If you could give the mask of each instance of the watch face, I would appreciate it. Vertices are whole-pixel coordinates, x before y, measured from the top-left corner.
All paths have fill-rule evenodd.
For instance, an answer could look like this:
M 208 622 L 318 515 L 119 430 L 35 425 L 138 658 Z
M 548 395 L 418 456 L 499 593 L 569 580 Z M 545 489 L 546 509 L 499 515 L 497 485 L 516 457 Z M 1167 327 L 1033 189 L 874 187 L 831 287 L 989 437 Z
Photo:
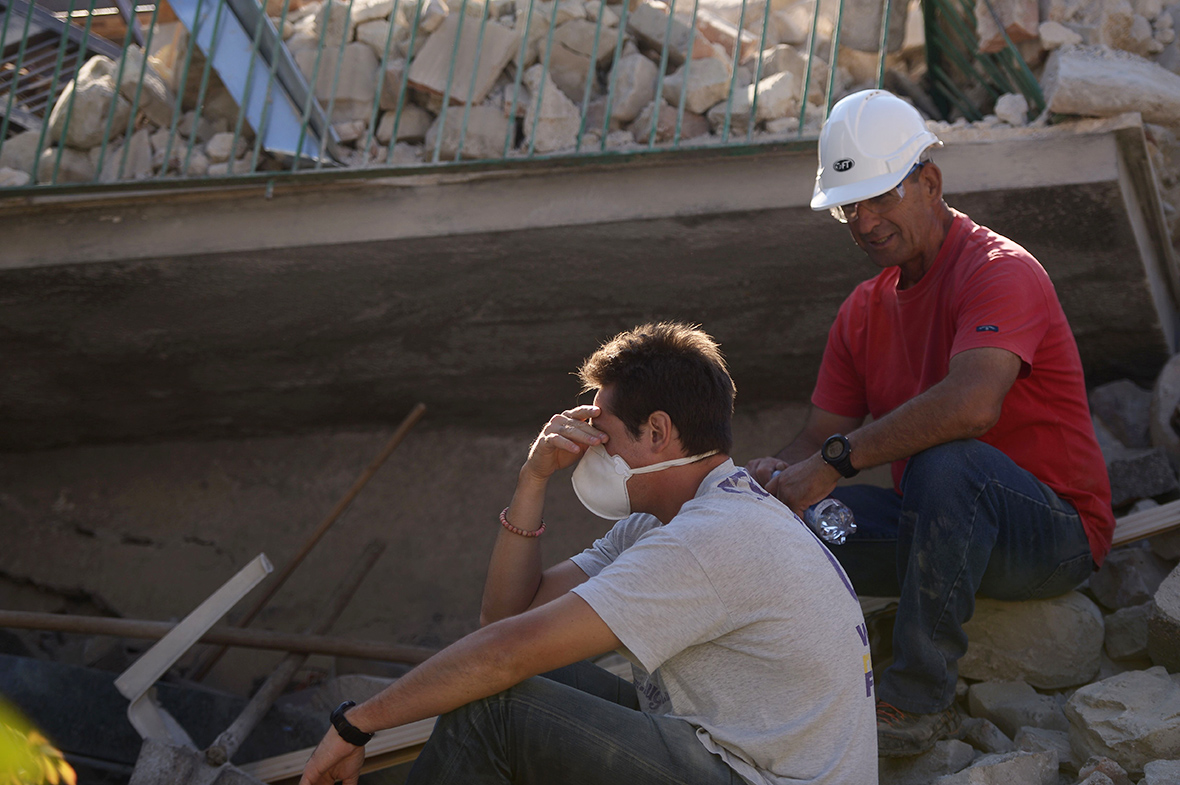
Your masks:
M 840 457 L 844 450 L 844 446 L 842 442 L 838 440 L 829 440 L 824 446 L 824 456 L 829 460 L 836 460 Z

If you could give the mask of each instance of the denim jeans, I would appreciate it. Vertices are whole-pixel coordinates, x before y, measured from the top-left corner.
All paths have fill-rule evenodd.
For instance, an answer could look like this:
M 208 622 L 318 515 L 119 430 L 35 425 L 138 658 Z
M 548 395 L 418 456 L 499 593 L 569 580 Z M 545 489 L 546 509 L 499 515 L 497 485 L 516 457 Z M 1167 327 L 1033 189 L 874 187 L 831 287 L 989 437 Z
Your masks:
M 899 598 L 893 637 L 894 660 L 877 682 L 877 697 L 911 713 L 936 713 L 952 703 L 958 673 L 957 663 L 969 643 L 961 626 L 973 616 L 976 594 L 1002 600 L 1016 601 L 1061 595 L 1084 581 L 1093 569 L 1091 553 L 1080 517 L 1074 507 L 998 450 L 974 439 L 942 444 L 911 457 L 903 474 L 900 497 L 893 489 L 865 486 L 840 486 L 832 494 L 853 509 L 858 531 L 842 546 L 831 546 L 859 594 Z
M 528 680 L 498 694 L 473 702 L 440 717 L 431 736 L 406 781 L 408 785 L 482 785 L 489 783 L 588 785 L 653 784 L 716 785 L 742 785 L 743 781 L 721 758 L 707 751 L 697 738 L 695 727 L 686 721 L 642 713 L 633 684 L 584 661 Z

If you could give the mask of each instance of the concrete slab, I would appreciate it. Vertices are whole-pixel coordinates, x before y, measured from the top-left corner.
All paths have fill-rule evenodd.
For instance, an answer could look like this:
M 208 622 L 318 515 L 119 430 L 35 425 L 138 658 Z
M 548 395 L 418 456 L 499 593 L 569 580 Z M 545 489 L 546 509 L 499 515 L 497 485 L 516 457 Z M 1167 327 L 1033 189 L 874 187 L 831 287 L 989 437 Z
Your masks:
M 423 399 L 437 421 L 519 424 L 537 417 L 536 401 L 572 400 L 577 388 L 568 372 L 601 338 L 648 318 L 699 321 L 722 341 L 745 404 L 807 399 L 831 320 L 846 293 L 875 271 L 835 221 L 807 209 L 814 173 L 814 145 L 799 144 L 614 159 L 575 166 L 543 161 L 508 171 L 439 172 L 404 178 L 333 179 L 277 177 L 236 188 L 143 193 L 82 190 L 76 194 L 0 204 L 0 222 L 9 228 L 0 249 L 0 349 L 7 370 L 0 382 L 0 450 L 28 450 L 64 444 L 296 432 L 307 428 L 380 426 Z M 1139 121 L 1125 118 L 981 139 L 978 134 L 947 134 L 947 148 L 938 154 L 951 204 L 1028 247 L 1050 272 L 1074 329 L 1091 384 L 1125 376 L 1147 382 L 1176 347 L 1176 269 Z

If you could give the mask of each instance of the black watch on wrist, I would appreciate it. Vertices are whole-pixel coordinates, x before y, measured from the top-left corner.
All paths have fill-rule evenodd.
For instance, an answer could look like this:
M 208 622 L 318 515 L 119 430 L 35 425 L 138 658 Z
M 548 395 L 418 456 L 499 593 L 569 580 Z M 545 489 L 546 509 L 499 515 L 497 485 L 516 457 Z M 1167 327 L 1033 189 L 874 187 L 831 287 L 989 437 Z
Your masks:
M 343 740 L 356 746 L 364 746 L 373 738 L 374 734 L 361 731 L 349 722 L 344 715 L 346 711 L 357 704 L 353 701 L 344 701 L 331 713 L 330 720 L 340 736 Z
M 860 471 L 851 465 L 851 455 L 852 449 L 848 439 L 843 435 L 838 433 L 832 435 L 825 441 L 821 450 L 821 456 L 824 461 L 836 469 L 843 477 L 848 478 L 856 476 Z

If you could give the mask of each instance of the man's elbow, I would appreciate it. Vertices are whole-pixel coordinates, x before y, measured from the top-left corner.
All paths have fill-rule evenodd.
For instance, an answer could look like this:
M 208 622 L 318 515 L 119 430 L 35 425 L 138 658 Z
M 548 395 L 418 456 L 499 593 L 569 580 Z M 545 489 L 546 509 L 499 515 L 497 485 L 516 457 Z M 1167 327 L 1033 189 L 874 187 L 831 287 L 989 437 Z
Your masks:
M 965 408 L 961 415 L 963 426 L 964 438 L 980 438 L 994 427 L 1000 418 L 1002 407 L 1002 402 L 978 401 Z

